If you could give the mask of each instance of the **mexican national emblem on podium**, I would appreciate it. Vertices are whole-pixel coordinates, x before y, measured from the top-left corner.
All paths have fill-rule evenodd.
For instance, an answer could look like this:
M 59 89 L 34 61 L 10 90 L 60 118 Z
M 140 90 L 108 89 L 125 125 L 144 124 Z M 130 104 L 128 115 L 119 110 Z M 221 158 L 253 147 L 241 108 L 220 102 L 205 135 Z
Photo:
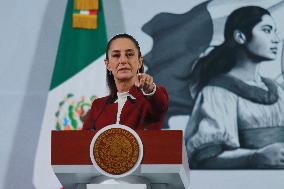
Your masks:
M 143 147 L 141 139 L 135 131 L 129 127 L 117 124 L 115 124 L 106 127 L 98 131 L 91 141 L 90 150 L 90 157 L 95 168 L 103 175 L 115 178 L 123 177 L 128 175 L 132 173 L 137 169 L 141 162 L 143 154 Z

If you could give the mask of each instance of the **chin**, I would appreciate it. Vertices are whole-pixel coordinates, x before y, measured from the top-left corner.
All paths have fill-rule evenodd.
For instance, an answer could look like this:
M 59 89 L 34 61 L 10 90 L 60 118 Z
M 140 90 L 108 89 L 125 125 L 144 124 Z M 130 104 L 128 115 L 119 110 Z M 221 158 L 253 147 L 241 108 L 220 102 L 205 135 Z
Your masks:
M 254 61 L 254 62 L 258 62 L 261 63 L 263 61 L 272 61 L 276 59 L 277 57 L 278 56 L 274 54 L 270 54 L 266 56 L 260 55 L 253 55 L 251 56 Z
M 117 79 L 122 80 L 128 80 L 132 78 L 134 76 L 126 75 L 121 75 L 117 77 Z
M 272 61 L 276 59 L 278 57 L 276 55 L 273 55 L 264 57 L 263 56 L 264 60 L 265 61 Z

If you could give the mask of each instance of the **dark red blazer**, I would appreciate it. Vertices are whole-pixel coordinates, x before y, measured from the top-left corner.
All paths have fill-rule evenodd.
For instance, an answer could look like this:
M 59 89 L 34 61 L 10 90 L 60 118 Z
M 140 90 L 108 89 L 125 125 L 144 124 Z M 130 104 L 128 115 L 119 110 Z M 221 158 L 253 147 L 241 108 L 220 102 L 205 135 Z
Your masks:
M 144 96 L 140 89 L 135 86 L 130 88 L 129 92 L 135 99 L 130 98 L 132 97 L 127 98 L 126 102 L 122 110 L 120 120 L 120 124 L 127 126 L 133 129 L 137 129 L 141 130 L 146 129 L 161 129 L 163 125 L 163 120 L 168 108 L 168 95 L 164 87 L 157 85 L 155 94 L 151 96 Z M 87 117 L 83 125 L 83 130 L 89 130 L 93 129 L 98 130 L 108 125 L 115 124 L 116 122 L 116 116 L 118 108 L 118 103 L 115 102 L 117 98 L 116 94 L 96 99 L 93 101 L 92 106 L 88 113 Z

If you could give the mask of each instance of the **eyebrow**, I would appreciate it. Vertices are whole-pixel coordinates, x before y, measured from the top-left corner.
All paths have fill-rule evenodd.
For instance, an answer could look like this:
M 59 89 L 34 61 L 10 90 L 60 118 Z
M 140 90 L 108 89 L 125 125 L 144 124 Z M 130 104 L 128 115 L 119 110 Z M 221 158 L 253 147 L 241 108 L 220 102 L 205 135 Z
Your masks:
M 120 50 L 114 50 L 110 53 L 120 53 L 122 51 Z M 125 52 L 136 52 L 132 49 L 126 49 Z
M 119 50 L 115 50 L 111 51 L 111 53 L 119 53 L 121 51 Z
M 132 49 L 127 49 L 126 52 L 136 52 Z
M 263 24 L 262 28 L 266 27 L 270 27 L 268 28 L 273 29 L 273 26 L 268 24 L 264 25 Z

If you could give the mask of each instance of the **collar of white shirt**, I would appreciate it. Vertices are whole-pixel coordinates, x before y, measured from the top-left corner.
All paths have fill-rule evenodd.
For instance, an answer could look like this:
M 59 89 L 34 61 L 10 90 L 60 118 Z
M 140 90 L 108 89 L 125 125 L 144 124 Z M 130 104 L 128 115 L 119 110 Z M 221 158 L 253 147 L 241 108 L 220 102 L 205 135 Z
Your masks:
M 119 99 L 127 98 L 129 96 L 131 99 L 135 100 L 133 99 L 137 99 L 128 92 L 121 92 L 123 93 L 117 92 L 117 97 L 118 97 L 116 101 L 114 102 L 117 103 L 118 103 Z

